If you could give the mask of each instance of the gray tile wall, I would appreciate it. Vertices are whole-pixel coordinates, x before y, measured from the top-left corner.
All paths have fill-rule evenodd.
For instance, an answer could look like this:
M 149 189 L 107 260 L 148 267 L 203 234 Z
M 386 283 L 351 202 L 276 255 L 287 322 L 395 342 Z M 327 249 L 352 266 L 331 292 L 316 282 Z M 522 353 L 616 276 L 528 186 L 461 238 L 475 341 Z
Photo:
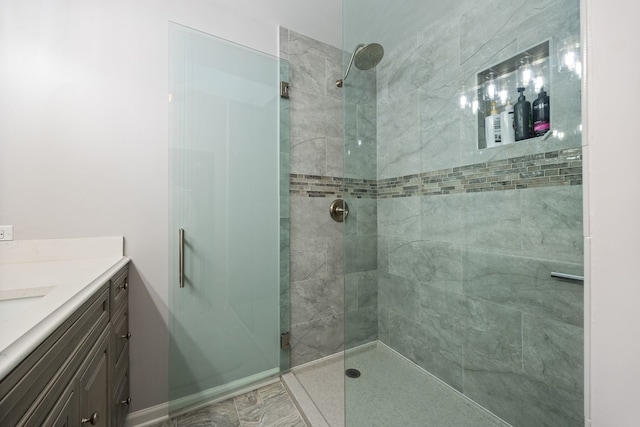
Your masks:
M 294 366 L 342 350 L 346 339 L 347 346 L 362 344 L 376 337 L 514 425 L 580 425 L 582 421 L 582 288 L 573 283 L 549 279 L 550 271 L 582 273 L 582 189 L 578 171 L 556 188 L 551 177 L 543 183 L 521 173 L 539 173 L 548 159 L 540 153 L 574 153 L 581 143 L 579 82 L 554 70 L 551 90 L 553 128 L 559 132 L 545 141 L 537 139 L 496 149 L 476 150 L 476 117 L 456 107 L 461 86 L 473 87 L 476 73 L 544 40 L 551 39 L 552 64 L 558 63 L 555 49 L 565 37 L 579 34 L 578 1 L 544 1 L 533 6 L 521 0 L 469 9 L 463 16 L 436 22 L 399 47 L 389 50 L 376 72 L 350 74 L 342 93 L 334 85 L 349 54 L 285 29 L 281 32 L 282 57 L 290 61 L 292 91 L 290 105 L 291 174 L 291 302 L 292 360 Z M 473 165 L 495 166 L 531 156 L 541 165 L 523 165 L 516 179 L 528 179 L 527 190 L 515 183 L 504 191 L 474 193 L 471 187 L 458 191 L 410 191 L 402 198 L 383 198 L 388 180 Z M 350 221 L 340 225 L 328 219 L 328 203 L 335 197 L 345 197 L 351 208 Z M 348 178 L 371 192 L 346 191 Z M 500 10 L 495 16 L 485 17 L 485 10 Z
M 579 1 L 546 0 L 533 3 L 522 0 L 507 3 L 491 0 L 469 7 L 462 16 L 437 21 L 401 45 L 387 51 L 377 73 L 378 99 L 377 211 L 378 325 L 379 339 L 515 426 L 578 426 L 583 424 L 583 286 L 549 277 L 551 270 L 582 274 L 582 187 L 579 176 L 572 178 L 575 185 L 514 187 L 506 191 L 471 192 L 472 188 L 448 194 L 414 191 L 410 197 L 384 198 L 386 180 L 473 165 L 579 148 L 581 144 L 580 123 L 580 81 L 557 71 L 557 48 L 566 37 L 579 35 Z M 549 38 L 551 48 L 552 84 L 549 90 L 555 135 L 545 141 L 537 139 L 494 149 L 477 150 L 476 116 L 457 106 L 461 86 L 474 87 L 477 73 Z
M 520 0 L 503 3 L 496 0 L 481 3 L 474 2 L 462 16 L 453 16 L 437 20 L 398 46 L 386 49 L 385 57 L 377 68 L 378 104 L 378 180 L 471 164 L 577 147 L 581 145 L 580 122 L 580 81 L 570 74 L 558 72 L 558 49 L 569 36 L 579 37 L 579 0 L 545 0 L 533 3 Z M 470 109 L 460 110 L 459 96 L 463 87 L 468 91 L 476 86 L 476 74 L 546 40 L 550 40 L 550 58 L 552 66 L 551 88 L 547 88 L 551 101 L 552 128 L 558 131 L 556 135 L 544 141 L 536 139 L 493 149 L 477 150 L 477 119 Z M 527 99 L 533 102 L 535 94 L 527 92 Z M 510 100 L 517 98 L 517 94 L 513 93 Z
M 375 191 L 376 169 L 376 123 L 375 72 L 352 72 L 343 89 L 335 87 L 335 81 L 342 77 L 343 51 L 281 27 L 280 36 L 281 58 L 288 60 L 290 75 L 289 125 L 291 186 L 290 191 L 290 299 L 291 363 L 295 366 L 330 355 L 350 346 L 373 340 L 377 338 L 377 283 L 376 279 L 377 245 L 377 229 Z M 335 223 L 329 216 L 329 203 L 336 198 L 345 198 L 351 209 L 346 223 Z M 353 257 L 344 260 L 344 245 L 350 253 L 352 248 L 358 248 Z M 344 332 L 345 316 L 353 327 Z M 345 90 L 349 92 L 349 102 L 345 104 L 343 98 Z M 345 110 L 349 125 L 345 127 Z
M 582 425 L 583 325 L 583 287 L 574 283 L 550 278 L 552 270 L 582 275 L 582 185 L 481 193 L 467 193 L 378 200 L 379 339 L 438 377 L 514 425 Z

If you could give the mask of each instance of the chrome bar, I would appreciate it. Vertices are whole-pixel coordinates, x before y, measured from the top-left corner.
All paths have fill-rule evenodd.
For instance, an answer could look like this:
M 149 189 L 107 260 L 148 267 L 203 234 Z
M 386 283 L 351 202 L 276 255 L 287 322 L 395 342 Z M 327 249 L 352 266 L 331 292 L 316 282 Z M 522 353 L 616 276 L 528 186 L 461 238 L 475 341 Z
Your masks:
M 584 276 L 575 275 L 571 274 L 556 272 L 551 272 L 551 277 L 567 279 L 576 281 L 580 281 L 584 282 Z
M 179 243 L 178 241 L 179 249 L 179 287 L 184 289 L 184 229 L 180 227 L 179 232 Z

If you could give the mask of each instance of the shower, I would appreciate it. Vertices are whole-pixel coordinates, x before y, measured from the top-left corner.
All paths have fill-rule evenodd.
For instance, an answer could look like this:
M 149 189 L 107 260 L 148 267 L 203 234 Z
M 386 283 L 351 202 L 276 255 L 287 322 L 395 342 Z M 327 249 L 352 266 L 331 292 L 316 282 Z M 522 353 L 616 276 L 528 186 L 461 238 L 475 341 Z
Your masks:
M 336 86 L 340 88 L 346 79 L 353 64 L 360 70 L 368 70 L 374 68 L 382 59 L 384 55 L 384 48 L 379 43 L 371 43 L 369 44 L 359 44 L 354 51 L 351 57 L 344 77 L 336 81 Z

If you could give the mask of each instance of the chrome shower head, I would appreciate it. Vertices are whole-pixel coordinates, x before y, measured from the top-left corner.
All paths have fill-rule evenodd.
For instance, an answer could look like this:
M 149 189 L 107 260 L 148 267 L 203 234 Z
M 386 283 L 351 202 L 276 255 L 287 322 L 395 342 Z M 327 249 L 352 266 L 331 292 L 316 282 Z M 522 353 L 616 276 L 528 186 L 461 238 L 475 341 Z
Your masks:
M 358 69 L 367 70 L 374 68 L 382 59 L 384 55 L 384 48 L 379 43 L 373 43 L 369 44 L 359 44 L 354 51 L 349 62 L 345 75 L 342 79 L 336 81 L 336 87 L 343 87 L 343 82 L 347 77 L 351 68 L 354 64 Z
M 382 59 L 384 55 L 384 48 L 380 44 L 376 43 L 372 43 L 363 46 L 358 49 L 355 54 L 355 59 L 354 65 L 359 69 L 364 70 L 368 70 L 375 67 Z

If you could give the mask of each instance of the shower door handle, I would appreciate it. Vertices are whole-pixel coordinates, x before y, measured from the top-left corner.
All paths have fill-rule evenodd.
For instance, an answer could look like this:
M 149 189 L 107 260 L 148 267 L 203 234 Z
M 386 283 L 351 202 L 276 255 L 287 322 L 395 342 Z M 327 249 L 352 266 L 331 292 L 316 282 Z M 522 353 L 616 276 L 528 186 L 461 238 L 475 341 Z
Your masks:
M 179 287 L 184 289 L 184 229 L 180 227 L 179 232 L 179 238 L 178 242 L 179 250 Z

